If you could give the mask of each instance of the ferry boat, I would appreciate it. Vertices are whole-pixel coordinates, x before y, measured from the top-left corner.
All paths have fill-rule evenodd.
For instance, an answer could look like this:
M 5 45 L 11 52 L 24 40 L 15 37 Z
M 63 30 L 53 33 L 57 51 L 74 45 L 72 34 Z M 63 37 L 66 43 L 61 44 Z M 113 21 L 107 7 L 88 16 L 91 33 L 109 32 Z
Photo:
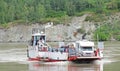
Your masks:
M 98 60 L 103 58 L 103 46 L 97 46 L 100 48 L 95 48 L 95 46 L 94 42 L 86 40 L 81 40 L 77 41 L 73 43 L 71 43 L 74 48 L 75 49 L 71 51 L 69 47 L 69 54 L 68 58 L 69 56 L 68 60 L 75 61 L 75 62 L 79 62 L 84 61 L 85 62 L 89 61 Z
M 46 42 L 46 37 L 45 33 L 41 31 L 41 33 L 37 32 L 39 33 L 33 33 L 32 36 L 31 42 L 28 46 L 27 51 L 27 56 L 29 59 L 30 60 L 44 61 L 47 62 L 62 61 L 67 61 L 68 59 L 68 53 L 67 48 L 62 46 L 60 47 L 53 47 L 49 46 Z
M 86 40 L 82 40 L 76 41 L 65 46 L 62 45 L 58 47 L 53 47 L 49 46 L 46 42 L 46 35 L 45 33 L 41 31 L 42 32 L 33 33 L 31 38 L 31 42 L 28 46 L 27 51 L 27 55 L 29 59 L 30 60 L 34 60 L 48 62 L 64 61 L 72 61 L 77 62 L 86 61 L 90 61 L 97 60 L 103 58 L 103 45 L 102 47 L 100 43 L 100 46 L 97 46 L 100 48 L 95 48 L 95 46 L 94 42 Z

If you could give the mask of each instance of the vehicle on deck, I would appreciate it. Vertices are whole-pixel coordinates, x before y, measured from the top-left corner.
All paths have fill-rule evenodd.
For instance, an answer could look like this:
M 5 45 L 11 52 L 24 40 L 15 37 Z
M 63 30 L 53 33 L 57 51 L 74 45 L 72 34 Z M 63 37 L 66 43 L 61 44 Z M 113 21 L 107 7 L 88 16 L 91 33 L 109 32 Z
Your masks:
M 77 62 L 84 61 L 91 61 L 103 58 L 103 53 L 101 49 L 97 48 L 95 48 L 94 42 L 86 40 L 81 40 L 77 41 L 73 43 L 72 44 L 74 48 L 74 51 L 71 52 L 70 50 L 69 55 L 69 59 L 71 60 L 72 58 L 72 61 L 79 61 Z M 73 53 L 73 54 L 72 55 L 72 53 Z

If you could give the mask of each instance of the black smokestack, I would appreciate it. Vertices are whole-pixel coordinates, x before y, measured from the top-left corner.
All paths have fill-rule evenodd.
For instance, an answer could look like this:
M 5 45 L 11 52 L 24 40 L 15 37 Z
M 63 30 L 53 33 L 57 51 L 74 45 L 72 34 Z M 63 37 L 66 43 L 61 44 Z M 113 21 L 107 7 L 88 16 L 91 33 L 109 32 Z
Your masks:
M 82 40 L 85 39 L 86 34 L 87 33 L 83 34 L 82 39 Z

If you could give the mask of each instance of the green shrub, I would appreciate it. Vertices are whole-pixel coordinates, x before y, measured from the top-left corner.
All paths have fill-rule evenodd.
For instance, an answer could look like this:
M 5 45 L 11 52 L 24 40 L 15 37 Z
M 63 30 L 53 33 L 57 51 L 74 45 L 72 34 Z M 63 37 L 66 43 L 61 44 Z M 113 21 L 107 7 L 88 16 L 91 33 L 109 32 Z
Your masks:
M 96 32 L 94 36 L 95 40 L 103 41 L 107 41 L 109 39 L 109 35 L 104 33 L 105 32 Z
M 115 2 L 110 2 L 106 4 L 106 8 L 110 10 L 114 10 L 117 9 L 117 3 Z
M 119 35 L 114 38 L 119 41 L 120 41 L 120 35 Z
M 111 35 L 111 31 L 109 26 L 110 25 L 104 24 L 97 29 L 96 30 L 94 34 L 94 39 L 97 40 L 102 41 L 106 41 L 110 39 Z
M 61 17 L 67 14 L 66 13 L 65 11 L 55 11 L 51 10 L 47 15 L 47 17 L 55 18 L 56 17 Z
M 87 16 L 85 20 L 86 21 L 100 22 L 106 20 L 105 15 L 103 14 L 92 14 L 91 16 Z

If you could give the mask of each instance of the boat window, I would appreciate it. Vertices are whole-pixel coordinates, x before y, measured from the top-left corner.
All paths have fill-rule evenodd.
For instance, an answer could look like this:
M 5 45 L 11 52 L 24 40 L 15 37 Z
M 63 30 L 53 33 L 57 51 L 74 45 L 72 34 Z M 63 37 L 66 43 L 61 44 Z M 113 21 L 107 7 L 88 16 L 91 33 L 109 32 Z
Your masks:
M 45 40 L 45 36 L 36 36 L 36 40 L 40 40 L 40 38 L 43 40 Z
M 76 47 L 79 48 L 79 43 L 76 43 Z
M 36 36 L 36 40 L 39 40 L 40 38 L 40 36 Z
M 81 47 L 81 50 L 86 51 L 92 51 L 92 47 Z
M 35 45 L 37 45 L 38 41 L 41 40 L 43 44 L 45 41 L 45 36 L 35 36 L 34 42 L 35 40 Z
M 37 45 L 37 43 L 36 36 L 33 36 L 33 46 Z
M 41 36 L 40 38 L 42 38 L 45 42 L 45 36 Z
M 34 37 L 32 35 L 32 37 L 29 43 L 30 43 L 31 46 L 33 46 Z
M 40 38 L 40 36 L 35 36 L 34 42 L 35 40 L 35 44 L 36 46 Z

